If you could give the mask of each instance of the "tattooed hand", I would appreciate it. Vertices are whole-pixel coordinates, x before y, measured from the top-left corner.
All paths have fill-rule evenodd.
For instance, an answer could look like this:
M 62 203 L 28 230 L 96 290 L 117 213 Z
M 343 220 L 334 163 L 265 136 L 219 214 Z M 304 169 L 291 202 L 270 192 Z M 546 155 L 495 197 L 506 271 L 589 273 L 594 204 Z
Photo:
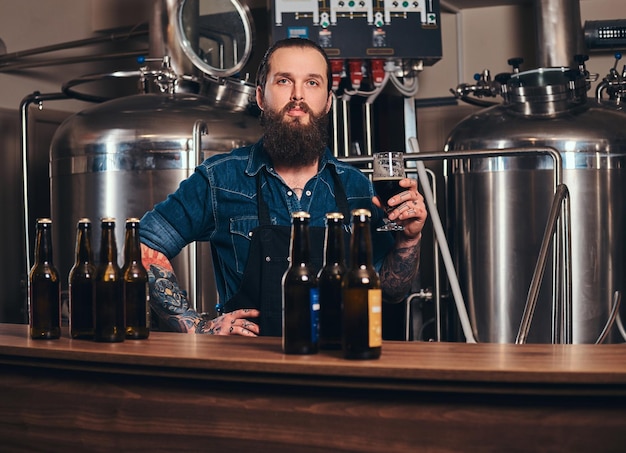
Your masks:
M 190 306 L 184 292 L 180 289 L 175 275 L 171 270 L 156 264 L 150 264 L 148 269 L 151 307 L 158 315 L 173 331 L 191 333 L 201 333 L 221 335 L 236 335 L 257 336 L 259 332 L 258 325 L 246 319 L 260 316 L 258 310 L 244 309 L 225 314 L 213 320 L 207 320 Z
M 427 217 L 427 212 L 423 197 L 417 190 L 417 180 L 412 178 L 405 178 L 400 181 L 400 186 L 404 187 L 408 189 L 394 196 L 388 200 L 388 205 L 394 208 L 388 215 L 389 220 L 396 221 L 404 227 L 404 230 L 400 232 L 396 235 L 396 239 L 405 242 L 417 242 L 421 237 L 421 232 Z M 374 196 L 374 202 L 378 207 L 382 208 L 379 198 Z
M 389 302 L 401 302 L 410 291 L 413 281 L 416 277 L 419 266 L 421 234 L 427 215 L 423 197 L 417 190 L 417 180 L 410 178 L 405 178 L 400 181 L 400 185 L 408 189 L 388 199 L 388 204 L 394 208 L 388 215 L 389 220 L 395 221 L 403 226 L 405 230 L 395 233 L 395 247 L 387 256 L 380 270 L 381 285 L 385 300 Z M 378 198 L 374 196 L 373 200 L 377 207 L 382 207 Z
M 240 309 L 232 312 L 226 313 L 212 320 L 206 320 L 199 328 L 199 333 L 205 333 L 217 335 L 231 335 L 258 336 L 259 332 L 259 326 L 247 318 L 255 318 L 259 316 L 259 311 L 255 309 Z

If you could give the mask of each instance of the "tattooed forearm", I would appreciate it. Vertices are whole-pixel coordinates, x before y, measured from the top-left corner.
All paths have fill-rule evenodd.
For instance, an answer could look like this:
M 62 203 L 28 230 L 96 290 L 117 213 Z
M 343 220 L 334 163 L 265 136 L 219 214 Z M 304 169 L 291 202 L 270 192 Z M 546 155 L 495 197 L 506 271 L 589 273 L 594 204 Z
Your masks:
M 145 268 L 149 270 L 151 265 L 156 265 L 169 271 L 173 273 L 173 268 L 170 262 L 166 256 L 162 253 L 150 248 L 144 244 L 141 244 L 142 262 Z
M 420 248 L 419 243 L 417 246 L 401 247 L 394 248 L 385 259 L 380 271 L 381 285 L 384 299 L 389 302 L 396 303 L 401 301 L 411 291 L 411 286 L 419 268 Z
M 178 285 L 175 274 L 170 270 L 155 264 L 150 264 L 148 270 L 151 307 L 161 320 L 171 329 L 177 332 L 190 333 L 198 332 L 199 327 L 204 323 L 201 315 L 191 308 L 185 295 Z

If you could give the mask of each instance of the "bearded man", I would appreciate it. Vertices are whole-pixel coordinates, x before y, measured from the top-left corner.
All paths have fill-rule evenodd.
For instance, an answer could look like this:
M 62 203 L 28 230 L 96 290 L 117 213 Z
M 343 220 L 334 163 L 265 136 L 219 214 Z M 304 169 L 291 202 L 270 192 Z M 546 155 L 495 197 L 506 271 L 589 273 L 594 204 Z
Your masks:
M 357 169 L 334 158 L 328 147 L 328 115 L 332 102 L 330 63 L 324 51 L 310 40 L 296 38 L 277 41 L 266 53 L 257 72 L 256 101 L 262 112 L 261 119 L 264 135 L 256 144 L 211 157 L 197 167 L 193 175 L 181 183 L 180 187 L 141 219 L 142 260 L 150 275 L 151 308 L 171 329 L 179 332 L 254 336 L 261 335 L 280 336 L 282 332 L 281 278 L 288 266 L 289 242 L 292 213 L 302 211 L 310 213 L 312 261 L 320 269 L 322 262 L 325 213 L 342 212 L 349 223 L 352 209 L 365 208 L 371 211 L 375 264 L 380 274 L 384 301 L 400 302 L 409 292 L 418 267 L 421 233 L 426 217 L 426 210 L 415 179 L 406 178 L 400 183 L 407 190 L 389 199 L 389 205 L 396 208 L 387 216 L 405 227 L 394 235 L 374 231 L 382 224 L 383 214 L 369 179 Z M 189 306 L 184 294 L 178 286 L 170 260 L 192 241 L 210 241 L 216 282 L 222 314 L 214 319 L 206 319 Z

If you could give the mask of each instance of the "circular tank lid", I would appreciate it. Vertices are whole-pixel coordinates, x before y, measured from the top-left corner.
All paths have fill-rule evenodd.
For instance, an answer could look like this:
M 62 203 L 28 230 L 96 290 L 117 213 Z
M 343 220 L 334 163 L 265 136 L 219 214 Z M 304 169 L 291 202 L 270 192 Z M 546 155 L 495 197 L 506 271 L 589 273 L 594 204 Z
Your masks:
M 508 80 L 507 85 L 510 100 L 514 102 L 527 102 L 537 100 L 556 100 L 564 98 L 584 98 L 587 82 L 585 76 L 579 71 L 564 67 L 555 67 L 551 68 L 540 68 L 515 74 Z
M 178 7 L 175 25 L 175 31 L 181 47 L 186 55 L 198 69 L 211 76 L 218 78 L 229 77 L 239 72 L 247 62 L 252 50 L 252 36 L 253 32 L 252 21 L 249 10 L 236 0 L 182 0 Z

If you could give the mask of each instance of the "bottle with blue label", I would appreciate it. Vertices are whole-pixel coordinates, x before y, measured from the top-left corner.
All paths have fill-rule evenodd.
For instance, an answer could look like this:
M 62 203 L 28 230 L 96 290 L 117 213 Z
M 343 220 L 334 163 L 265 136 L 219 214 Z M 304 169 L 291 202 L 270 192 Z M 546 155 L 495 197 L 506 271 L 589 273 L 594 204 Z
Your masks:
M 319 311 L 320 307 L 316 273 L 310 262 L 310 239 L 309 228 L 310 216 L 307 212 L 299 211 L 292 214 L 292 222 L 290 252 L 290 264 L 282 279 L 283 327 L 282 344 L 284 354 L 313 354 L 318 352 L 319 324 Z

